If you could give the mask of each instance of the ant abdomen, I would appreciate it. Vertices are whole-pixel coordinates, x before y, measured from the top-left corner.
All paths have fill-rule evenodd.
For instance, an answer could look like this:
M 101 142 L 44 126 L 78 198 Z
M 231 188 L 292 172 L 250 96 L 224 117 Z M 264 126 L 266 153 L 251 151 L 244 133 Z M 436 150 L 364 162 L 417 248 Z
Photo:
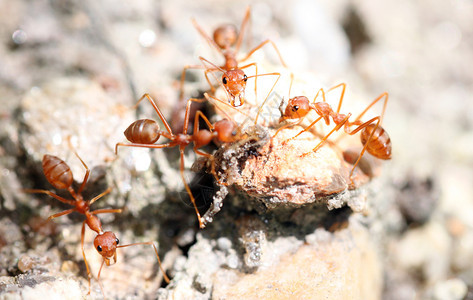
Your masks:
M 55 156 L 47 154 L 43 156 L 42 165 L 43 171 L 48 182 L 52 185 L 57 189 L 64 189 L 68 188 L 72 185 L 73 181 L 73 176 L 69 166 L 61 159 Z
M 380 159 L 387 160 L 391 158 L 391 141 L 389 135 L 379 124 L 376 128 L 376 124 L 370 124 L 365 127 L 362 131 L 360 136 L 362 144 L 365 145 L 370 137 L 371 134 L 374 133 L 368 143 L 366 150 L 372 155 Z
M 124 134 L 128 140 L 133 143 L 144 144 L 153 144 L 160 138 L 161 134 L 159 125 L 156 121 L 148 119 L 143 119 L 133 122 L 124 132 Z
M 213 37 L 215 42 L 221 49 L 225 49 L 229 48 L 235 44 L 237 40 L 238 36 L 237 30 L 235 26 L 230 24 L 226 24 L 219 27 L 214 31 Z

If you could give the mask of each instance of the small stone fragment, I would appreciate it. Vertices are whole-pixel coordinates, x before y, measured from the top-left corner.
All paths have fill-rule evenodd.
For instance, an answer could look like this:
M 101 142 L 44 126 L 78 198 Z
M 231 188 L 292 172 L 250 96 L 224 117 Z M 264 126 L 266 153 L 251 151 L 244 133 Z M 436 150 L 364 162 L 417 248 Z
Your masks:
M 262 261 L 262 257 L 264 253 L 264 249 L 267 245 L 266 240 L 265 225 L 259 218 L 255 216 L 248 215 L 238 219 L 236 223 L 237 223 L 240 240 L 241 244 L 245 250 L 244 259 L 245 266 L 250 269 L 253 269 L 260 266 Z
M 25 254 L 21 256 L 18 261 L 18 269 L 23 273 L 27 272 L 33 268 L 36 264 L 35 260 L 30 256 Z
M 69 273 L 78 274 L 80 270 L 78 264 L 73 261 L 67 260 L 63 262 L 61 266 L 61 272 L 65 272 Z

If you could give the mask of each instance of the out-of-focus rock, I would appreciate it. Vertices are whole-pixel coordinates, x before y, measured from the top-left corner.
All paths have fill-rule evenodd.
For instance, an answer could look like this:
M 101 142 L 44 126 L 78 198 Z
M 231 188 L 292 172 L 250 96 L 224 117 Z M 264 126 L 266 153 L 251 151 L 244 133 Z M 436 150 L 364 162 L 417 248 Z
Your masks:
M 403 185 L 401 186 L 400 191 L 396 198 L 398 204 L 401 212 L 406 220 L 407 224 L 423 224 L 428 221 L 437 204 L 439 196 L 439 189 L 434 179 L 429 177 L 424 179 L 415 177 L 411 175 L 406 178 L 406 179 Z
M 465 299 L 466 294 L 467 296 L 468 288 L 463 280 L 457 278 L 453 278 L 442 282 L 438 282 L 434 287 L 431 295 L 431 299 L 436 300 L 444 300 L 448 299 L 455 300 Z
M 436 222 L 430 222 L 421 227 L 407 231 L 403 237 L 392 245 L 393 254 L 396 261 L 396 266 L 411 270 L 419 270 L 427 282 L 435 282 L 441 278 L 445 278 L 449 271 L 449 266 L 450 262 L 449 255 L 452 251 L 451 246 L 451 239 L 446 230 Z

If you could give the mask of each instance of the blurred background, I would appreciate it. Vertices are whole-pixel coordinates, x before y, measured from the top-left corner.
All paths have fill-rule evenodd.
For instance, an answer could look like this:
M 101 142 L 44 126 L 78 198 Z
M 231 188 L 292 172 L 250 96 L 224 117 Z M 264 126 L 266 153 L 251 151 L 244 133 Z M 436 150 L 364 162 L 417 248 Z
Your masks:
M 473 299 L 473 71 L 473 2 L 465 0 L 449 1 L 366 0 L 328 1 L 295 0 L 291 1 L 252 1 L 247 43 L 254 45 L 268 38 L 275 42 L 289 67 L 296 74 L 309 73 L 329 87 L 345 81 L 348 85 L 347 93 L 365 101 L 360 110 L 380 93 L 387 91 L 390 97 L 383 123 L 393 142 L 393 159 L 385 164 L 378 193 L 386 198 L 384 230 L 389 237 L 382 246 L 384 261 L 383 299 Z M 18 268 L 18 258 L 29 251 L 49 251 L 60 245 L 49 260 L 61 264 L 64 260 L 75 261 L 59 253 L 78 253 L 80 218 L 64 220 L 39 239 L 31 222 L 32 215 L 45 217 L 57 210 L 57 203 L 45 198 L 22 194 L 19 190 L 25 187 L 48 188 L 41 175 L 39 162 L 44 153 L 54 153 L 69 162 L 79 183 L 84 171 L 64 142 L 70 134 L 81 156 L 98 175 L 91 180 L 101 187 L 106 168 L 98 167 L 113 159 L 113 144 L 124 140 L 122 132 L 135 117 L 135 113 L 126 110 L 144 93 L 150 93 L 168 118 L 177 109 L 179 81 L 183 65 L 198 64 L 200 55 L 220 64 L 221 59 L 197 32 L 192 23 L 192 17 L 208 33 L 222 23 L 240 24 L 250 1 L 218 1 L 146 0 L 122 2 L 110 1 L 72 1 L 64 0 L 14 1 L 0 0 L 0 237 L 2 292 L 18 293 L 16 288 L 6 288 L 22 270 Z M 125 152 L 126 159 L 115 167 L 107 180 L 119 182 L 113 199 L 104 200 L 105 205 L 119 207 L 126 202 L 131 210 L 121 219 L 141 217 L 148 204 L 131 205 L 126 198 L 140 198 L 143 192 L 154 195 L 155 203 L 162 203 L 164 188 L 182 192 L 182 184 L 149 177 L 143 184 L 152 191 L 138 191 L 126 183 L 130 176 L 151 164 L 149 156 Z M 186 96 L 197 96 L 207 88 L 200 71 L 189 71 Z M 178 176 L 178 161 L 166 163 L 162 152 L 154 151 L 161 158 L 158 170 L 161 177 Z M 142 235 L 157 237 L 150 219 L 143 224 Z M 161 238 L 163 252 L 172 248 L 172 238 Z M 135 240 L 136 227 L 131 233 L 123 233 L 128 240 Z M 60 233 L 65 236 L 71 231 L 71 239 L 52 237 Z M 151 118 L 154 114 L 145 104 L 143 108 Z M 152 252 L 140 262 L 154 259 Z M 183 215 L 186 225 L 194 220 Z M 138 261 L 134 272 L 141 276 Z M 124 230 L 129 225 L 115 226 Z M 169 225 L 167 230 L 179 230 Z

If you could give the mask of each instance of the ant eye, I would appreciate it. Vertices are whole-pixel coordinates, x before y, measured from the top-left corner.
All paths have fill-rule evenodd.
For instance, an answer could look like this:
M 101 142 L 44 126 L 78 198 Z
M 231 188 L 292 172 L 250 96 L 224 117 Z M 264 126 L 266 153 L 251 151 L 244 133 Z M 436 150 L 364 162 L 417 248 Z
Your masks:
M 223 84 L 227 84 L 227 78 L 225 77 L 224 76 L 222 80 Z
M 296 112 L 299 108 L 297 105 L 292 107 L 292 111 Z
M 245 74 L 243 79 L 246 83 L 247 79 L 248 79 L 246 74 Z
M 120 239 L 116 238 L 116 242 L 117 246 L 119 244 L 119 240 Z
M 98 252 L 102 252 L 102 248 L 99 244 L 99 246 L 97 246 L 97 250 Z

